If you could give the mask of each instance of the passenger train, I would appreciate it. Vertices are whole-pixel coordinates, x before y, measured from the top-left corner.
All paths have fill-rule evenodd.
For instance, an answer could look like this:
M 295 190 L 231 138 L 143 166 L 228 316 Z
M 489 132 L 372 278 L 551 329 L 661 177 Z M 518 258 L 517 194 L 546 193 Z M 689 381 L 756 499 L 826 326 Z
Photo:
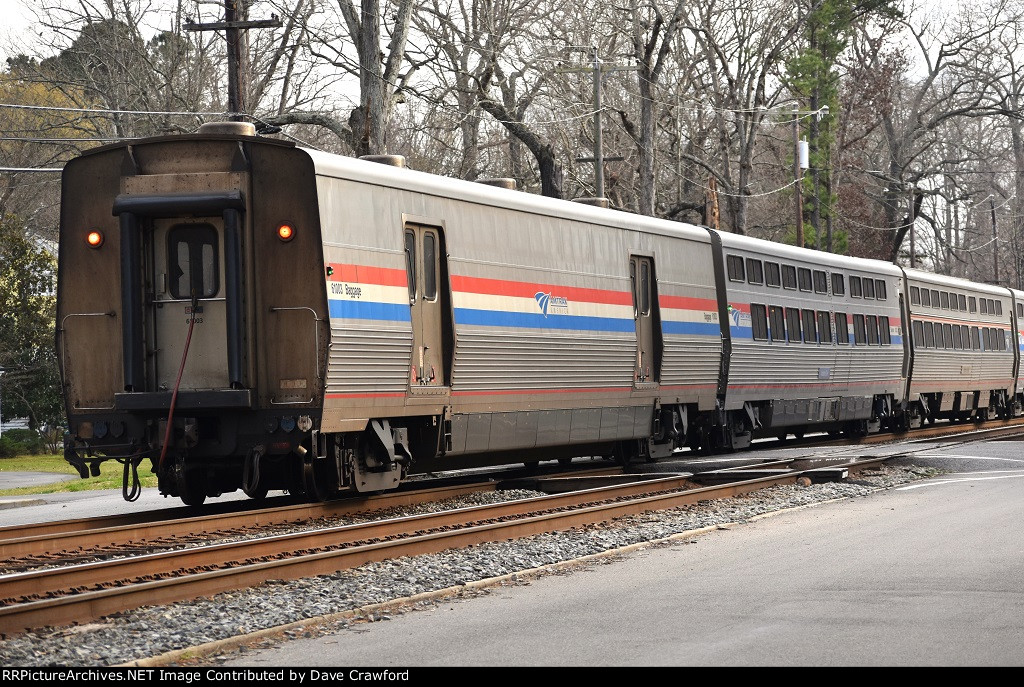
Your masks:
M 124 141 L 90 150 L 67 164 L 63 174 L 59 253 L 57 345 L 69 427 L 64 456 L 84 476 L 112 458 L 132 468 L 149 458 L 162 492 L 191 504 L 240 488 L 254 498 L 278 488 L 322 500 L 344 491 L 373 492 L 395 488 L 410 472 L 601 455 L 625 461 L 661 459 L 684 447 L 711 452 L 747 447 L 754 438 L 824 431 L 864 434 L 885 427 L 903 430 L 937 418 L 995 418 L 1021 414 L 1020 322 L 1024 321 L 1024 293 L 872 261 L 818 252 L 692 226 L 309 150 L 257 135 L 248 124 L 206 124 L 195 134 Z

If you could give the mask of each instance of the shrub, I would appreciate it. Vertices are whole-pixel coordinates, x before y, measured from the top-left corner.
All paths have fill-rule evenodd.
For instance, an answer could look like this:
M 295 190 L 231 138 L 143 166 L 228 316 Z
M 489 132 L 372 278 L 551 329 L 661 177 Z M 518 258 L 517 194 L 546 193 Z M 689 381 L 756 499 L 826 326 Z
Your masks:
M 37 431 L 29 429 L 11 429 L 4 432 L 1 438 L 7 440 L 21 447 L 18 453 L 23 454 L 40 455 L 44 450 L 44 444 L 43 439 Z

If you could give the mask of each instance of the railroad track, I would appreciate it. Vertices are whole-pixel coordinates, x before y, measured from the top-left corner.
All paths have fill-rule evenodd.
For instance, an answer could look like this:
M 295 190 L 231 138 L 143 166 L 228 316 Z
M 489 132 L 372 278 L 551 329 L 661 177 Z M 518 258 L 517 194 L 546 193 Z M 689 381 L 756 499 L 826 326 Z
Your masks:
M 251 586 L 273 579 L 292 579 L 328 573 L 384 559 L 428 553 L 603 522 L 620 517 L 736 495 L 822 473 L 820 467 L 809 470 L 779 470 L 777 474 L 747 480 L 743 474 L 734 475 L 739 481 L 717 486 L 698 486 L 688 476 L 666 477 L 497 504 L 256 539 L 59 568 L 0 576 L 0 633 L 11 634 L 30 628 L 81 622 L 142 605 L 163 604 Z M 888 455 L 847 464 L 844 469 L 858 469 L 884 461 Z
M 163 604 L 251 586 L 273 579 L 293 579 L 327 573 L 385 559 L 422 554 L 603 522 L 624 516 L 732 496 L 799 479 L 839 479 L 849 472 L 914 452 L 894 447 L 869 458 L 845 456 L 857 447 L 849 447 L 822 457 L 815 452 L 773 461 L 762 461 L 691 475 L 637 477 L 637 481 L 529 499 L 370 522 L 251 537 L 241 541 L 199 545 L 185 549 L 154 551 L 152 541 L 142 549 L 123 551 L 120 558 L 0 575 L 0 633 L 7 635 L 35 627 L 82 622 L 143 605 Z M 166 527 L 213 530 L 208 516 L 165 523 L 127 525 L 0 540 L 0 552 L 42 547 L 49 536 L 51 552 L 56 541 L 73 541 L 72 534 L 110 543 L 113 536 L 136 542 Z M 323 517 L 326 510 L 366 511 L 369 498 L 360 503 L 305 504 L 257 511 L 256 523 L 292 523 L 312 517 Z M 1024 420 L 986 428 L 942 427 L 944 439 L 956 444 L 1024 433 Z M 496 486 L 493 482 L 483 485 L 463 485 L 418 494 L 391 494 L 373 498 L 377 504 L 406 505 Z M 252 526 L 254 514 L 223 514 L 216 531 L 224 533 L 223 524 L 248 515 L 247 527 Z M 915 433 L 914 442 L 934 440 Z M 716 481 L 724 484 L 701 486 Z

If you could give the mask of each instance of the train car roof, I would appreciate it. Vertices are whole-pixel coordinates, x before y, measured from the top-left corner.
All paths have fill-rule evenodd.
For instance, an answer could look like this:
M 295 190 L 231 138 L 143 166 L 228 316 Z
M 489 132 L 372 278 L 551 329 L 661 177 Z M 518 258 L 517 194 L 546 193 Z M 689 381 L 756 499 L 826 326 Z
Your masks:
M 949 288 L 954 288 L 1001 296 L 1006 296 L 1010 294 L 1008 287 L 999 286 L 981 283 L 955 277 L 937 274 L 918 269 L 904 268 L 908 280 L 916 281 Z
M 718 232 L 724 247 L 754 252 L 769 256 L 774 260 L 788 260 L 850 270 L 857 270 L 880 275 L 895 276 L 903 276 L 900 267 L 891 263 L 872 259 L 854 257 L 788 245 L 757 238 L 723 232 Z
M 600 208 L 572 201 L 551 198 L 522 191 L 502 188 L 339 155 L 300 148 L 312 158 L 317 175 L 340 178 L 496 207 L 571 220 L 671 236 L 679 236 L 709 244 L 711 239 L 707 228 L 691 224 L 649 217 L 617 210 Z

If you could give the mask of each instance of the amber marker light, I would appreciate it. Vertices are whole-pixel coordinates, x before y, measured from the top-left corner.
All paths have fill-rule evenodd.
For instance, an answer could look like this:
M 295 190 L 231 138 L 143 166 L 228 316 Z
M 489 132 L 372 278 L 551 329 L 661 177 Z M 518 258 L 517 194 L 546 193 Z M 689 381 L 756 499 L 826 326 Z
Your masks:
M 88 245 L 92 248 L 98 248 L 103 245 L 104 239 L 102 232 L 96 230 L 92 230 L 87 235 L 86 240 Z
M 283 241 L 290 241 L 294 236 L 294 229 L 291 225 L 287 224 L 281 224 L 278 228 L 277 232 L 279 237 Z

